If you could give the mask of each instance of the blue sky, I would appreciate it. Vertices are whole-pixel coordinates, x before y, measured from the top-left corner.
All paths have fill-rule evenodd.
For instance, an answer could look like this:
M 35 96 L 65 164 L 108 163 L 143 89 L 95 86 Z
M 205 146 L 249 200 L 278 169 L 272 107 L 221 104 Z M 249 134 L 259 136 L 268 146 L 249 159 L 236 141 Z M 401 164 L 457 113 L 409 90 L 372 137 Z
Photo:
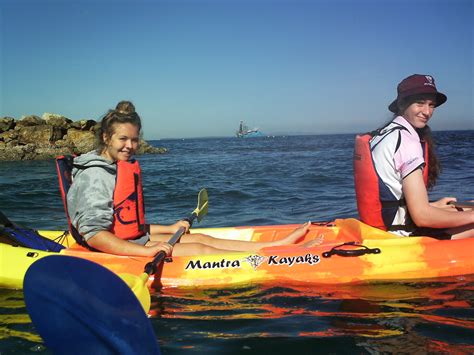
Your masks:
M 474 29 L 473 0 L 313 0 L 228 0 L 120 1 L 0 0 L 0 57 L 1 73 L 0 116 L 41 115 L 45 112 L 60 113 L 74 120 L 86 118 L 98 119 L 121 99 L 133 100 L 143 120 L 145 139 L 234 135 L 240 119 L 268 134 L 321 133 L 353 133 L 374 129 L 391 118 L 386 106 L 395 98 L 398 81 L 413 73 L 433 74 L 439 90 L 448 95 L 448 102 L 437 110 L 431 124 L 433 129 L 474 129 L 473 89 Z

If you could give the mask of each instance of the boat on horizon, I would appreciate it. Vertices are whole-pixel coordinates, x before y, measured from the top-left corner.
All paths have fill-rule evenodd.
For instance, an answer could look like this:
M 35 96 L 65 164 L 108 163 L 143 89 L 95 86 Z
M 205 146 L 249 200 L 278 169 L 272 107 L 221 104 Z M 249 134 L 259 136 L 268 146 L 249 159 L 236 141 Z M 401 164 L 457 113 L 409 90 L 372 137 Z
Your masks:
M 260 132 L 258 128 L 249 129 L 244 123 L 245 122 L 241 120 L 240 122 L 239 129 L 236 133 L 237 138 L 247 138 L 260 137 L 264 136 L 262 132 Z

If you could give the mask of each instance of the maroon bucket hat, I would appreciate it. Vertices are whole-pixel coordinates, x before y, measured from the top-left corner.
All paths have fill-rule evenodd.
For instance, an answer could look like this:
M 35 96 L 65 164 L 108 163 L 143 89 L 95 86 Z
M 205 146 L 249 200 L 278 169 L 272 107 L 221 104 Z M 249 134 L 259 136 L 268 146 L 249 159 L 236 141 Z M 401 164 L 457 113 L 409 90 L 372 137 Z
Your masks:
M 434 78 L 430 75 L 426 75 L 414 74 L 404 79 L 398 84 L 397 88 L 397 92 L 398 96 L 388 107 L 391 112 L 396 113 L 397 111 L 397 102 L 402 99 L 406 98 L 410 96 L 422 94 L 432 94 L 436 95 L 436 107 L 446 102 L 447 98 L 443 93 L 437 91 Z

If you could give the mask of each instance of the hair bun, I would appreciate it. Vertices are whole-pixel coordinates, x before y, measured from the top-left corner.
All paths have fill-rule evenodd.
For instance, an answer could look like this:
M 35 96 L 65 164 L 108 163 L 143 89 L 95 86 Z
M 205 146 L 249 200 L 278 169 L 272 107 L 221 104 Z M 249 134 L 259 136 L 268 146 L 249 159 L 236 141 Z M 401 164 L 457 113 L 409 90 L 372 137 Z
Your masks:
M 120 101 L 116 106 L 116 111 L 121 114 L 130 114 L 135 113 L 135 106 L 129 101 Z

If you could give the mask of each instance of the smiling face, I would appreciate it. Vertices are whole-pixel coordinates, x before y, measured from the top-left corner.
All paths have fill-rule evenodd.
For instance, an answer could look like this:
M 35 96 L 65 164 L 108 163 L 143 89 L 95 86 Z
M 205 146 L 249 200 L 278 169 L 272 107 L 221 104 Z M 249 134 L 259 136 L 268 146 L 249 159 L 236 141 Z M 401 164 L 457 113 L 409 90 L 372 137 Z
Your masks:
M 101 156 L 112 161 L 118 161 L 120 160 L 125 161 L 130 159 L 137 150 L 139 142 L 139 128 L 131 123 L 115 123 L 112 127 L 112 134 L 110 137 L 104 133 L 103 138 L 105 146 L 101 153 Z
M 433 114 L 436 104 L 434 96 L 429 96 L 427 97 L 420 97 L 415 100 L 405 108 L 401 115 L 415 128 L 424 128 L 428 123 Z

